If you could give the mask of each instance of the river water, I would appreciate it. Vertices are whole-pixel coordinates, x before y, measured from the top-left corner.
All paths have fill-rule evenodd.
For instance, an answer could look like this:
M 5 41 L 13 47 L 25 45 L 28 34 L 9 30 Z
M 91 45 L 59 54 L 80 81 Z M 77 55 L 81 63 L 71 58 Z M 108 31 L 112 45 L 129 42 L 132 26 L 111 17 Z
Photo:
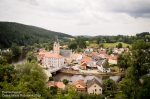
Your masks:
M 84 81 L 84 82 L 88 82 L 87 81 L 92 79 L 95 78 L 102 83 L 104 80 L 109 79 L 109 78 L 114 80 L 116 82 L 120 81 L 121 77 L 122 76 L 106 76 L 98 75 L 100 76 L 90 75 L 75 75 L 63 73 L 58 73 L 53 75 L 54 81 L 63 81 L 61 80 L 65 79 L 69 80 L 70 85 L 71 83 L 76 81 L 80 79 Z
M 24 62 L 26 58 L 26 56 L 28 52 L 27 50 L 23 50 L 21 54 L 17 56 L 13 56 L 8 62 L 10 64 L 19 64 Z
M 121 77 L 122 76 L 106 76 L 98 75 L 100 76 L 88 75 L 75 75 L 63 73 L 57 72 L 57 73 L 53 75 L 54 80 L 57 81 L 63 81 L 61 80 L 65 79 L 69 80 L 70 85 L 71 83 L 76 81 L 80 79 L 84 81 L 85 82 L 94 78 L 95 78 L 101 82 L 101 83 L 105 80 L 109 78 L 112 79 L 117 82 L 120 81 Z M 12 58 L 13 59 L 9 60 L 9 64 L 16 64 L 14 65 L 22 63 L 25 61 L 26 57 L 28 51 L 24 50 L 23 50 L 21 54 L 17 56 L 12 57 Z

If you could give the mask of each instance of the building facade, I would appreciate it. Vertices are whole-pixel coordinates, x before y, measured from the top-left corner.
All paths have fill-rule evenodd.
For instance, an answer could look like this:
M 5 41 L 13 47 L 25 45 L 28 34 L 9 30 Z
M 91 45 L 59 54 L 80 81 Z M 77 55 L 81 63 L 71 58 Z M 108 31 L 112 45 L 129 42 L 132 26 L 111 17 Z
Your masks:
M 46 67 L 51 68 L 59 68 L 63 66 L 64 66 L 64 57 L 58 54 L 48 52 L 46 53 L 45 54 L 45 55 L 43 59 L 43 63 L 45 64 L 42 64 Z

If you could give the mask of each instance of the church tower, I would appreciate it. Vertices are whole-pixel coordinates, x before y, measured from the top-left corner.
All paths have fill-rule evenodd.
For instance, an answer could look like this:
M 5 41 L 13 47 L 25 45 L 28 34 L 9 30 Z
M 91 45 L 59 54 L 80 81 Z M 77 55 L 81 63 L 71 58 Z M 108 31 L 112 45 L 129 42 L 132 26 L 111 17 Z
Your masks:
M 58 39 L 58 37 L 56 35 L 53 47 L 54 54 L 59 54 L 60 52 L 60 47 Z

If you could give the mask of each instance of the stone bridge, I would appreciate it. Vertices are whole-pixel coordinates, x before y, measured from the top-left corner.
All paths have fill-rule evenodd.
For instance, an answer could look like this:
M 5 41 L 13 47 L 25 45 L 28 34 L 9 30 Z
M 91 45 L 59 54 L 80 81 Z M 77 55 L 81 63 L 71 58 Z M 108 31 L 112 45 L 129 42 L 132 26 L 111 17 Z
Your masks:
M 59 68 L 49 68 L 48 72 L 49 71 L 51 73 L 53 73 L 62 69 L 62 67 L 57 67 Z

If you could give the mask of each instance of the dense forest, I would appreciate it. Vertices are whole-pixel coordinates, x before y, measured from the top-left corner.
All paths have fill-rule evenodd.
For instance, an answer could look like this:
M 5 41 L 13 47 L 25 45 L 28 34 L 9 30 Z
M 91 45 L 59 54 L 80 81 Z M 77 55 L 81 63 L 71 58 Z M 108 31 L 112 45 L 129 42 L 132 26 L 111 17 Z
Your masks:
M 73 37 L 70 35 L 58 32 L 56 32 L 52 31 L 37 27 L 33 26 L 26 25 L 18 23 L 10 22 L 0 22 L 0 33 L 1 37 L 0 42 L 0 48 L 7 48 L 11 47 L 12 43 L 16 43 L 17 45 L 22 46 L 33 45 L 35 43 L 44 43 L 49 41 L 49 42 L 54 40 L 55 36 L 57 35 L 59 39 L 61 39 L 65 37 Z
M 6 48 L 10 48 L 14 42 L 16 44 L 19 46 L 26 46 L 31 45 L 31 46 L 39 44 L 44 44 L 44 43 L 48 44 L 47 47 L 45 45 L 44 47 L 49 50 L 53 48 L 51 48 L 56 35 L 57 35 L 60 42 L 60 45 L 69 45 L 69 48 L 72 49 L 80 48 L 82 49 L 87 47 L 88 46 L 92 47 L 90 45 L 95 43 L 100 47 L 102 47 L 106 44 L 104 43 L 109 43 L 114 44 L 118 42 L 122 42 L 128 44 L 128 45 L 133 43 L 134 41 L 142 39 L 145 41 L 150 42 L 150 33 L 148 32 L 137 33 L 136 35 L 132 36 L 125 35 L 107 36 L 100 35 L 98 36 L 90 36 L 92 37 L 86 36 L 80 36 L 74 37 L 70 35 L 62 33 L 52 31 L 48 30 L 33 26 L 26 25 L 18 23 L 10 22 L 0 22 L 0 33 L 1 37 L 0 42 L 0 49 Z

